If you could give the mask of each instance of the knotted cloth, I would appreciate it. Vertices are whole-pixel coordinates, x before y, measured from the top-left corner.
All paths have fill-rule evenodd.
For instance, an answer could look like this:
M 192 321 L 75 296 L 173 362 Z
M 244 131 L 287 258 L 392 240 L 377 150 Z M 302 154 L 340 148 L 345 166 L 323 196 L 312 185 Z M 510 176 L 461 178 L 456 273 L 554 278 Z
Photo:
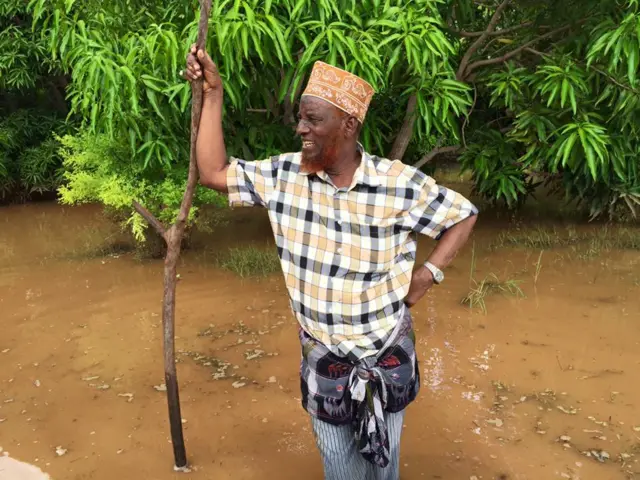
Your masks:
M 309 414 L 323 421 L 336 425 L 352 425 L 359 451 L 368 462 L 384 468 L 389 464 L 390 456 L 388 433 L 384 412 L 394 413 L 404 410 L 417 396 L 420 386 L 420 380 L 415 349 L 415 336 L 409 311 L 405 309 L 398 324 L 382 349 L 375 355 L 356 361 L 334 355 L 322 344 L 311 337 L 300 327 L 299 333 L 302 347 L 301 376 L 302 406 Z

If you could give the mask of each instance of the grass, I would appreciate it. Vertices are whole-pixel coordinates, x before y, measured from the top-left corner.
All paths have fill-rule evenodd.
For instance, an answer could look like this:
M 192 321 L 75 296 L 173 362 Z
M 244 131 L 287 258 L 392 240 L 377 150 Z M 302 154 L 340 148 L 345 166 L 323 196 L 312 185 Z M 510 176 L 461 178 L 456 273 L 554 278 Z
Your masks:
M 581 240 L 580 235 L 572 228 L 567 228 L 566 233 L 562 233 L 555 227 L 549 230 L 539 226 L 534 229 L 529 230 L 506 232 L 499 234 L 497 239 L 490 245 L 490 249 L 495 251 L 507 247 L 519 247 L 533 249 L 548 249 L 568 246 L 578 244 Z
M 475 280 L 476 257 L 475 250 L 475 241 L 472 246 L 470 274 L 470 283 L 474 285 L 466 296 L 461 300 L 461 304 L 468 305 L 471 309 L 476 308 L 480 308 L 486 315 L 487 311 L 485 300 L 487 296 L 498 293 L 506 294 L 519 297 L 524 297 L 524 294 L 518 284 L 521 283 L 517 280 L 512 280 L 500 281 L 496 275 L 492 273 L 479 282 Z M 541 262 L 542 252 L 538 261 L 538 274 L 541 267 Z
M 461 300 L 461 304 L 468 305 L 471 309 L 476 308 L 480 308 L 486 315 L 487 311 L 485 300 L 488 296 L 499 293 L 519 297 L 524 297 L 524 293 L 519 286 L 520 281 L 512 280 L 500 281 L 495 274 L 490 274 L 479 282 L 473 280 L 474 286 L 465 297 Z
M 542 267 L 542 257 L 544 253 L 544 250 L 541 250 L 538 260 L 536 264 L 536 270 L 534 276 L 534 285 L 537 285 L 537 283 Z
M 599 257 L 605 252 L 609 252 L 613 250 L 640 250 L 640 231 L 624 228 L 611 230 L 609 227 L 604 227 L 594 235 L 585 237 L 586 248 L 580 248 L 579 244 L 571 248 L 578 258 L 582 260 L 589 260 Z
M 247 247 L 239 247 L 230 249 L 226 255 L 220 261 L 220 267 L 233 272 L 243 278 L 252 277 L 264 277 L 277 272 L 281 269 L 279 257 L 274 249 L 263 249 L 252 246 Z
M 545 250 L 570 247 L 577 257 L 584 260 L 594 258 L 606 251 L 617 250 L 640 250 L 640 229 L 624 228 L 612 228 L 605 226 L 595 231 L 578 233 L 575 229 L 568 227 L 564 232 L 555 227 L 549 228 L 538 227 L 531 230 L 514 231 L 501 233 L 498 237 L 490 246 L 491 252 L 510 247 Z

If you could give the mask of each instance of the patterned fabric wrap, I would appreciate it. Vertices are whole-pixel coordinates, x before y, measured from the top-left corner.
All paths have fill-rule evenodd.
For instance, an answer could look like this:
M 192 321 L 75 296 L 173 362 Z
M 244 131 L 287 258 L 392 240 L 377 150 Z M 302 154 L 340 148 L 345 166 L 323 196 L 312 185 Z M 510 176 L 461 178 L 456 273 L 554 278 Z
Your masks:
M 367 461 L 383 468 L 387 466 L 390 458 L 387 428 L 384 418 L 384 412 L 396 413 L 402 411 L 416 398 L 420 388 L 420 380 L 415 345 L 415 336 L 409 311 L 406 307 L 402 319 L 383 349 L 375 356 L 366 357 L 355 364 L 330 352 L 327 348 L 300 329 L 300 338 L 302 346 L 301 376 L 302 406 L 311 415 L 323 421 L 337 425 L 351 424 L 354 429 L 354 435 L 360 452 Z
M 368 82 L 346 71 L 319 61 L 314 64 L 308 85 L 302 95 L 314 96 L 323 99 L 356 118 L 363 124 L 372 98 L 374 94 L 374 89 Z

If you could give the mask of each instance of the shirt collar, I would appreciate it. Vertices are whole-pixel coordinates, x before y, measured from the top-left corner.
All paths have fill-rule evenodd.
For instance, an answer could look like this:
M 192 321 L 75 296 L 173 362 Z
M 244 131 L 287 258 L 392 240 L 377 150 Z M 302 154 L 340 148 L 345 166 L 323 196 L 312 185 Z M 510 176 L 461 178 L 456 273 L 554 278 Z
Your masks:
M 350 188 L 358 184 L 362 184 L 370 186 L 380 186 L 381 184 L 377 170 L 371 155 L 365 151 L 361 143 L 358 141 L 357 148 L 362 155 L 362 159 L 360 164 L 354 174 L 354 180 Z M 321 178 L 326 181 L 327 177 L 325 172 L 321 171 L 317 175 Z M 310 172 L 306 172 L 300 169 L 299 173 L 302 175 L 308 176 Z

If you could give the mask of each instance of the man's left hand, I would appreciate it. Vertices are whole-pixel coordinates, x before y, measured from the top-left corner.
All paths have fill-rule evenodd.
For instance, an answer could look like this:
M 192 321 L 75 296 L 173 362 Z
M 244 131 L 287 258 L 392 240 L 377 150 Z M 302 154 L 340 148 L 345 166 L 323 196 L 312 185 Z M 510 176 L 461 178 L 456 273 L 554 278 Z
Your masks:
M 434 284 L 434 280 L 432 272 L 424 266 L 422 266 L 413 272 L 409 291 L 405 299 L 405 304 L 410 308 L 414 306 L 426 293 Z

